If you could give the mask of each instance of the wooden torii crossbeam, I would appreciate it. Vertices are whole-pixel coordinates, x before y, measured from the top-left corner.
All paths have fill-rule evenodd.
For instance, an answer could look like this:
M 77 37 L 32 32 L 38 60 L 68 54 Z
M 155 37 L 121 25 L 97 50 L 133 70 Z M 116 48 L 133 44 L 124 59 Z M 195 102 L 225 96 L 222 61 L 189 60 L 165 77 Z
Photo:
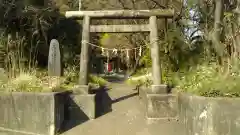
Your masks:
M 158 9 L 154 10 L 114 10 L 92 11 L 67 11 L 65 15 L 67 18 L 71 17 L 83 19 L 82 40 L 81 52 L 80 65 L 79 85 L 88 85 L 89 67 L 89 44 L 88 44 L 90 37 L 90 32 L 111 32 L 115 33 L 126 32 L 150 32 L 151 57 L 152 61 L 152 74 L 153 82 L 152 93 L 162 93 L 162 86 L 160 56 L 160 51 L 159 53 L 160 47 L 158 42 L 158 32 L 157 19 L 160 18 L 165 19 L 173 17 L 175 13 L 173 9 Z M 149 24 L 129 25 L 91 25 L 90 22 L 91 18 L 97 18 L 101 19 L 110 18 L 124 19 L 126 18 L 130 19 L 137 18 L 145 18 L 149 19 Z

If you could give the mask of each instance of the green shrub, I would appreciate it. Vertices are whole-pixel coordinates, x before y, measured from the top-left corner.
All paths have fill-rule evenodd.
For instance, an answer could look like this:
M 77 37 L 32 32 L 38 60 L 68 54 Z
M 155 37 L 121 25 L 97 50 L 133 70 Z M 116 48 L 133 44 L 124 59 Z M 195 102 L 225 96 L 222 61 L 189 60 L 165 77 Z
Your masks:
M 96 76 L 94 75 L 90 75 L 89 79 L 90 83 L 95 84 L 97 84 L 99 86 L 105 86 L 107 83 L 107 81 L 101 77 Z
M 189 71 L 180 73 L 176 76 L 175 77 L 175 83 L 177 84 L 177 88 L 183 91 L 195 94 L 202 96 L 211 97 L 239 97 L 240 95 L 240 72 L 236 66 L 231 66 L 227 65 L 221 66 L 217 64 L 204 64 L 206 65 L 201 65 L 191 69 Z
M 63 86 L 67 88 L 71 87 L 78 83 L 79 79 L 79 71 L 78 67 L 74 66 L 66 66 L 68 67 L 64 69 L 64 75 L 65 81 Z

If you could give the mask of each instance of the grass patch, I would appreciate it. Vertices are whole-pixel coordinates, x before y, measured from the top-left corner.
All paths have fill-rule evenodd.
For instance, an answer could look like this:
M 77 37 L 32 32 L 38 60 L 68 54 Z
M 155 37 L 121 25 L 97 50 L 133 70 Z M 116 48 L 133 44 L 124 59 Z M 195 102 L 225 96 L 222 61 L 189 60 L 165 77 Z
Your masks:
M 143 75 L 148 75 L 150 73 L 150 69 L 148 68 L 140 68 L 142 69 L 138 69 L 130 78 L 125 81 L 126 84 L 131 85 L 141 85 L 150 86 L 152 81 L 150 80 L 152 79 L 148 77 L 150 76 L 145 76 Z M 145 77 L 140 77 L 143 76 Z M 139 79 L 134 79 L 137 78 Z M 141 78 L 138 78 L 139 77 Z
M 132 76 L 132 77 L 136 77 L 144 75 L 150 73 L 151 69 L 147 68 L 140 68 L 142 69 L 138 69 Z
M 13 78 L 6 78 L 3 80 L 1 80 L 1 82 L 0 87 L 2 91 L 11 92 L 55 92 L 68 90 L 65 87 L 64 80 L 65 80 L 64 78 L 56 77 L 47 77 L 39 78 L 35 75 L 27 73 L 22 73 Z M 3 78 L 2 76 L 1 79 Z
M 77 83 L 78 78 L 76 74 L 71 73 L 67 74 L 63 77 L 50 77 L 45 75 L 45 72 L 41 71 L 42 72 L 34 72 L 30 73 L 26 72 L 23 72 L 19 74 L 14 77 L 10 78 L 2 71 L 1 70 L 0 81 L 0 89 L 1 91 L 10 92 L 58 92 L 62 91 L 71 90 Z M 92 75 L 90 75 L 90 85 L 96 87 L 103 86 L 107 84 L 107 81 L 100 77 Z
M 206 64 L 198 66 L 189 70 L 190 71 L 179 73 L 175 78 L 175 83 L 177 84 L 177 88 L 183 91 L 202 96 L 209 97 L 240 97 L 240 73 L 238 63 L 234 66 L 230 66 L 230 64 L 221 65 L 221 66 L 217 64 L 213 63 L 209 64 Z
M 66 72 L 66 75 L 62 77 L 53 77 L 47 76 L 47 71 L 45 70 L 38 69 L 33 69 L 32 72 L 22 70 L 22 71 L 18 73 L 14 76 L 9 76 L 2 68 L 0 71 L 0 89 L 1 91 L 10 92 L 59 92 L 68 90 L 72 90 L 76 83 L 75 81 L 77 77 L 73 76 L 73 74 L 67 74 Z M 68 72 L 68 70 L 65 71 Z
M 152 84 L 152 80 L 148 78 L 144 78 L 146 79 L 134 80 L 129 79 L 125 81 L 126 84 L 131 85 L 142 85 L 140 86 L 150 87 Z

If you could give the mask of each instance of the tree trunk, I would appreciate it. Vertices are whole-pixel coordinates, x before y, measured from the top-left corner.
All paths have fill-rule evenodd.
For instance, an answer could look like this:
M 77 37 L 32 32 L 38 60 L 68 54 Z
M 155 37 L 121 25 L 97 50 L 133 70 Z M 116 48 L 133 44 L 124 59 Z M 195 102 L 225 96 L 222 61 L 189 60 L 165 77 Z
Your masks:
M 221 60 L 222 57 L 224 52 L 224 46 L 221 45 L 220 42 L 221 44 L 221 39 L 223 27 L 222 23 L 223 17 L 223 0 L 215 0 L 215 6 L 214 23 L 214 27 L 212 40 L 215 50 L 217 54 L 218 59 L 220 60 L 219 62 L 221 62 Z
M 236 44 L 235 45 L 235 48 L 236 46 L 235 50 L 239 58 L 240 54 L 240 35 L 239 31 L 240 21 L 240 0 L 237 0 L 237 7 L 236 11 L 237 15 L 237 25 L 234 26 L 234 31 L 236 40 L 235 38 L 236 43 L 235 41 Z

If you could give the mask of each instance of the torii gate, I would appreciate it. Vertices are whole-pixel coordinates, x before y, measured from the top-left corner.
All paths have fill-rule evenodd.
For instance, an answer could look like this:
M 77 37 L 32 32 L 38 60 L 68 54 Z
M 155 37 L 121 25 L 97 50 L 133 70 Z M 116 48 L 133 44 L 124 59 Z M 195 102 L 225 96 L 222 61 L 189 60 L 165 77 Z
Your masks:
M 83 20 L 82 38 L 82 42 L 81 51 L 80 66 L 79 85 L 84 86 L 88 86 L 89 66 L 89 44 L 88 44 L 90 37 L 90 32 L 111 32 L 115 33 L 128 32 L 150 32 L 151 57 L 152 61 L 152 79 L 153 77 L 152 93 L 165 93 L 167 92 L 163 89 L 167 88 L 162 83 L 161 72 L 160 53 L 159 51 L 160 49 L 158 41 L 158 33 L 157 18 L 167 19 L 168 18 L 172 18 L 174 15 L 174 9 L 158 9 L 154 10 L 114 10 L 92 11 L 67 11 L 65 15 L 67 17 L 76 17 Z M 149 19 L 149 24 L 133 25 L 91 25 L 90 22 L 92 18 L 97 18 L 101 19 L 112 18 L 122 19 L 147 18 Z

